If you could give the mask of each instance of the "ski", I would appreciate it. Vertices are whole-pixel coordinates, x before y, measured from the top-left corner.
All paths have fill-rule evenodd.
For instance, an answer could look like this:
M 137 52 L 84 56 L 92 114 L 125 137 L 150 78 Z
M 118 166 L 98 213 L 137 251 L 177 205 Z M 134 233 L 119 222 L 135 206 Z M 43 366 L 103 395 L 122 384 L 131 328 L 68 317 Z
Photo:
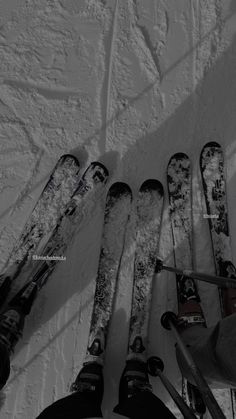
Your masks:
M 112 315 L 112 311 L 119 270 L 124 247 L 125 237 L 126 230 L 130 215 L 132 200 L 132 193 L 128 185 L 124 183 L 118 182 L 112 185 L 107 194 L 101 247 L 98 270 L 96 281 L 94 300 L 87 348 L 83 366 L 71 388 L 74 391 L 86 386 L 93 385 L 90 381 L 91 373 L 98 369 L 101 376 L 104 360 L 109 323 Z
M 42 239 L 50 235 L 64 211 L 78 183 L 80 166 L 78 160 L 72 155 L 66 154 L 61 157 L 55 167 L 34 208 L 27 222 L 19 239 L 15 245 L 5 265 L 4 273 L 0 275 L 0 304 L 2 304 L 10 290 L 12 281 L 16 278 L 32 256 Z
M 148 350 L 148 334 L 152 292 L 153 278 L 155 271 L 156 256 L 158 248 L 159 242 L 163 205 L 163 198 L 164 194 L 162 185 L 159 181 L 152 179 L 148 179 L 141 185 L 138 196 L 136 210 L 136 246 L 134 258 L 134 274 L 131 313 L 129 329 L 129 333 L 126 363 L 120 382 L 120 395 L 119 400 L 121 404 L 123 399 L 127 393 L 131 395 L 135 392 L 137 388 L 152 391 L 148 376 L 147 360 Z M 118 413 L 122 414 L 122 406 L 117 406 L 114 411 Z
M 200 162 L 200 167 L 202 178 L 207 211 L 206 215 L 209 222 L 214 258 L 216 271 L 217 275 L 227 277 L 236 278 L 236 270 L 233 264 L 229 233 L 227 204 L 226 191 L 226 185 L 224 173 L 224 160 L 222 148 L 218 143 L 211 142 L 205 145 L 201 153 Z M 223 314 L 227 316 L 236 312 L 236 290 L 231 289 L 227 290 L 220 290 Z
M 192 180 L 190 160 L 186 154 L 182 153 L 177 153 L 170 158 L 167 169 L 167 179 L 170 209 L 169 211 L 172 231 L 174 258 L 175 267 L 182 270 L 193 270 L 193 244 L 192 209 Z M 177 274 L 176 279 L 178 306 L 178 311 L 181 316 L 182 321 L 188 320 L 194 322 L 202 322 L 202 313 L 197 311 L 194 301 L 200 302 L 200 298 L 198 294 L 197 286 L 193 279 Z M 182 376 L 182 395 L 186 403 L 192 407 L 196 414 L 202 415 L 206 410 L 205 405 L 200 395 L 198 390 L 195 386 L 188 384 L 186 379 Z M 188 316 L 184 316 L 186 309 L 186 301 L 188 301 Z
M 137 203 L 136 243 L 135 257 L 134 262 L 134 277 L 132 303 L 129 336 L 128 353 L 127 359 L 136 358 L 146 362 L 148 339 L 148 333 L 149 317 L 151 305 L 152 289 L 152 282 L 155 270 L 156 255 L 158 250 L 163 204 L 163 198 L 164 194 L 162 185 L 158 180 L 151 179 L 144 182 L 140 188 Z M 144 349 L 141 352 L 139 345 Z
M 222 276 L 232 278 L 236 278 L 236 270 L 232 260 L 232 254 L 230 240 L 228 220 L 227 198 L 226 191 L 226 183 L 224 171 L 224 157 L 222 148 L 217 142 L 209 142 L 202 149 L 200 157 L 200 167 L 207 212 L 206 217 L 208 218 L 211 237 L 216 274 Z M 227 316 L 236 312 L 236 289 L 230 288 L 225 289 L 219 288 L 221 304 L 222 315 Z M 232 410 L 233 418 L 236 418 L 236 395 L 234 389 L 231 394 L 232 400 Z
M 59 220 L 48 242 L 45 246 L 39 261 L 36 265 L 34 272 L 30 275 L 30 279 L 7 304 L 7 306 L 0 316 L 0 342 L 6 346 L 9 352 L 13 351 L 16 344 L 22 334 L 23 330 L 25 316 L 30 313 L 33 303 L 39 291 L 46 282 L 53 271 L 58 261 L 65 254 L 67 247 L 71 241 L 76 227 L 84 219 L 79 216 L 86 210 L 85 202 L 89 196 L 97 191 L 100 191 L 100 187 L 106 183 L 108 175 L 107 169 L 100 162 L 93 162 L 84 173 L 73 196 L 67 205 L 64 213 Z M 93 199 L 96 201 L 93 195 Z

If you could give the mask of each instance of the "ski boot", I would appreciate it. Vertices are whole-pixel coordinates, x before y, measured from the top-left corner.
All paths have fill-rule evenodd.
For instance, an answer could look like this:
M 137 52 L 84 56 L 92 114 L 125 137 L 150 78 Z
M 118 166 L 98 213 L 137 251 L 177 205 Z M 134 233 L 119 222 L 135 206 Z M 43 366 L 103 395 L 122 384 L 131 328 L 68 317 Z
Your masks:
M 203 312 L 200 303 L 200 298 L 197 289 L 196 285 L 193 279 L 186 276 L 183 276 L 178 279 L 179 303 L 179 307 L 177 319 L 177 326 L 180 332 L 182 332 L 187 328 L 197 326 L 206 327 L 206 324 Z M 205 413 L 206 407 L 201 395 L 197 387 L 186 380 L 187 391 L 190 404 L 195 412 L 201 415 Z
M 0 316 L 0 389 L 3 388 L 10 374 L 10 355 L 19 339 L 21 337 L 24 324 L 24 317 L 19 310 L 10 307 L 9 309 L 3 312 Z
M 200 303 L 200 299 L 196 285 L 193 279 L 186 276 L 181 276 L 177 279 L 178 289 L 179 307 L 178 316 L 178 320 L 177 325 L 180 329 L 191 326 L 196 324 L 205 326 L 205 320 Z
M 88 398 L 90 402 L 100 406 L 102 402 L 103 394 L 104 391 L 103 372 L 102 373 L 103 367 L 95 362 L 94 362 L 84 364 L 71 388 L 71 392 L 77 392 L 82 393 Z
M 187 301 L 195 301 L 200 302 L 200 298 L 198 292 L 195 282 L 193 279 L 187 276 L 181 275 L 177 275 L 178 293 L 179 299 L 181 303 L 182 304 L 186 302 Z
M 121 377 L 119 389 L 119 404 L 114 408 L 114 412 L 132 419 L 155 419 L 157 412 L 160 417 L 164 419 L 173 419 L 175 418 L 160 399 L 153 394 L 152 387 L 149 382 L 147 363 L 136 359 L 126 361 L 126 366 Z
M 120 401 L 131 397 L 141 391 L 152 391 L 152 388 L 149 382 L 149 380 L 146 363 L 142 361 L 133 359 L 135 360 L 129 360 L 126 362 L 126 366 L 124 370 L 121 378 L 119 391 L 119 395 Z
M 22 335 L 24 326 L 25 315 L 24 314 L 19 307 L 8 307 L 0 316 L 0 343 L 6 346 L 9 353 L 13 352 L 15 346 Z
M 145 362 L 133 359 L 135 360 L 127 360 L 125 368 L 121 377 L 119 388 L 119 404 L 115 407 L 114 412 L 123 415 L 130 417 L 129 413 L 131 411 L 133 415 L 136 409 L 137 411 L 137 405 L 135 401 L 132 403 L 131 399 L 136 398 L 135 396 L 139 395 L 144 392 L 152 392 L 152 388 L 149 382 L 148 374 L 147 370 L 147 366 Z

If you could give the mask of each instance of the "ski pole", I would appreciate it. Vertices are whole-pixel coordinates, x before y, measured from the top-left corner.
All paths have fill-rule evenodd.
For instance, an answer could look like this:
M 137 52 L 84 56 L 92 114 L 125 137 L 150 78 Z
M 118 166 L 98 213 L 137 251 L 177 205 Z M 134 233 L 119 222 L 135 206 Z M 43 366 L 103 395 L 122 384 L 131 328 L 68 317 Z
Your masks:
M 164 368 L 164 364 L 163 361 L 158 357 L 154 356 L 149 358 L 147 362 L 148 370 L 149 374 L 153 376 L 159 376 L 160 379 L 172 398 L 179 409 L 183 415 L 185 419 L 197 419 L 196 415 L 194 414 L 173 386 L 168 379 L 163 373 Z
M 216 400 L 211 391 L 205 379 L 202 375 L 200 370 L 195 363 L 190 353 L 177 330 L 176 326 L 177 320 L 177 316 L 173 312 L 167 311 L 162 315 L 161 319 L 161 323 L 164 328 L 168 330 L 172 330 L 175 336 L 179 349 L 185 360 L 188 366 L 195 381 L 205 403 L 208 409 L 211 414 L 213 419 L 226 419 Z
M 189 270 L 181 270 L 177 268 L 168 266 L 163 264 L 163 262 L 159 259 L 156 260 L 156 265 L 155 272 L 158 273 L 162 270 L 173 272 L 177 274 L 202 281 L 215 284 L 221 288 L 236 288 L 236 278 L 231 278 L 219 276 L 210 275 L 205 273 L 200 273 L 195 271 Z

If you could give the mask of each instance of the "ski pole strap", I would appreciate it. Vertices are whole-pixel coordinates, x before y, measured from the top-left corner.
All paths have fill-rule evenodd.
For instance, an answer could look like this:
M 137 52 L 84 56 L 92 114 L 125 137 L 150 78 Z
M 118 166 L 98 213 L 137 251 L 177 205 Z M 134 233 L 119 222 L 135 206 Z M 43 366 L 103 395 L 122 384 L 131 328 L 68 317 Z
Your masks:
M 179 349 L 186 362 L 195 381 L 197 386 L 208 409 L 214 419 L 226 419 L 226 418 L 219 406 L 205 379 L 201 373 L 201 372 L 194 361 L 191 354 L 187 348 L 178 331 L 176 327 L 177 322 L 177 318 L 175 314 L 171 312 L 167 312 L 162 315 L 161 322 L 163 327 L 173 332 L 175 336 Z

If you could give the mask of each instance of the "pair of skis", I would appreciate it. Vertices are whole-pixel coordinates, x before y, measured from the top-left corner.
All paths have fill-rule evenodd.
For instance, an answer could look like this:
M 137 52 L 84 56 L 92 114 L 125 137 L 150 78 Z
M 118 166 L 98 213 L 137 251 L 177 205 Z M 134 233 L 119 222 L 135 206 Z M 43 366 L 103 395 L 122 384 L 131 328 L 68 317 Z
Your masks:
M 182 270 L 193 269 L 193 238 L 192 215 L 192 182 L 190 161 L 187 155 L 183 153 L 176 153 L 169 161 L 167 169 L 167 179 L 170 207 L 170 217 L 172 230 L 173 240 L 174 260 L 175 266 Z M 205 406 L 196 387 L 192 385 L 182 376 L 182 396 L 187 403 L 199 413 L 204 413 Z M 190 287 L 186 295 L 182 287 L 182 281 L 184 278 L 180 275 L 176 275 L 176 280 L 178 303 L 178 312 L 181 313 L 185 301 L 195 296 L 200 300 L 198 295 L 196 286 Z M 200 318 L 201 314 L 192 312 L 192 319 Z
M 214 142 L 210 142 L 204 146 L 200 158 L 200 169 L 202 177 L 204 193 L 205 197 L 214 257 L 217 275 L 223 277 L 236 278 L 235 269 L 232 260 L 227 213 L 226 190 L 224 172 L 223 152 L 219 144 Z M 192 186 L 190 162 L 188 156 L 183 153 L 178 153 L 170 159 L 167 172 L 171 222 L 173 237 L 175 266 L 179 269 L 184 271 L 193 269 L 192 228 Z M 236 290 L 230 287 L 223 289 L 219 289 L 223 316 L 231 314 L 236 311 Z M 200 415 L 204 414 L 205 408 L 198 391 L 195 386 L 188 384 L 183 380 L 183 395 Z M 182 275 L 176 275 L 179 306 L 181 312 L 181 298 L 183 297 L 181 287 Z M 191 282 L 194 286 L 189 288 L 189 295 L 184 296 L 185 300 L 194 296 L 200 301 L 196 285 L 192 280 Z M 235 418 L 235 397 L 232 392 L 232 411 Z
M 87 349 L 84 361 L 84 367 L 90 363 L 95 363 L 103 366 L 105 353 L 108 329 L 113 307 L 115 293 L 125 241 L 125 235 L 132 207 L 132 192 L 127 184 L 118 182 L 112 185 L 108 193 L 106 203 L 102 241 L 98 271 L 97 275 L 93 309 Z M 155 269 L 156 257 L 159 241 L 164 192 L 161 183 L 153 178 L 144 182 L 140 188 L 136 204 L 136 247 L 134 259 L 134 276 L 133 289 L 127 360 L 137 360 L 146 364 L 148 341 L 148 328 L 152 291 L 152 282 Z
M 58 221 L 64 212 L 67 205 L 78 184 L 80 167 L 78 160 L 73 156 L 68 154 L 62 156 L 59 160 L 54 169 L 35 206 L 27 222 L 19 239 L 13 248 L 5 264 L 4 273 L 0 275 L 0 306 L 4 303 L 7 296 L 10 291 L 11 286 L 15 278 L 19 276 L 23 268 L 27 266 L 29 261 L 39 246 L 44 237 L 48 237 L 56 226 Z
M 0 291 L 4 293 L 4 299 L 8 295 L 12 283 L 34 252 L 43 236 L 43 235 L 51 233 L 50 237 L 43 248 L 40 252 L 40 260 L 36 263 L 28 281 L 18 292 L 15 296 L 8 301 L 6 306 L 0 315 L 0 344 L 2 344 L 7 348 L 9 353 L 13 350 L 23 331 L 25 316 L 30 312 L 33 303 L 39 291 L 46 282 L 54 269 L 58 261 L 65 253 L 67 246 L 72 238 L 75 229 L 84 217 L 80 214 L 86 213 L 86 206 L 87 198 L 93 194 L 99 193 L 101 186 L 106 183 L 108 176 L 108 171 L 100 162 L 92 162 L 80 179 L 78 175 L 79 165 L 76 159 L 72 156 L 67 155 L 61 158 L 44 190 L 41 195 L 24 230 L 19 242 L 15 249 L 21 251 L 23 259 L 20 262 L 16 261 L 11 266 L 12 256 L 9 259 L 9 266 L 5 272 L 1 277 L 1 287 Z M 14 249 L 14 255 L 19 253 Z M 30 241 L 30 246 L 26 245 Z M 18 246 L 22 246 L 20 250 Z
M 224 170 L 224 158 L 223 151 L 220 145 L 215 142 L 210 142 L 203 148 L 200 159 L 200 164 L 208 218 L 211 237 L 216 274 L 228 278 L 236 278 L 236 269 L 233 263 L 229 230 L 227 202 L 226 185 Z M 224 317 L 232 314 L 236 312 L 236 288 L 219 288 L 222 316 Z M 236 419 L 236 390 L 230 390 L 231 394 L 232 414 L 233 419 Z

